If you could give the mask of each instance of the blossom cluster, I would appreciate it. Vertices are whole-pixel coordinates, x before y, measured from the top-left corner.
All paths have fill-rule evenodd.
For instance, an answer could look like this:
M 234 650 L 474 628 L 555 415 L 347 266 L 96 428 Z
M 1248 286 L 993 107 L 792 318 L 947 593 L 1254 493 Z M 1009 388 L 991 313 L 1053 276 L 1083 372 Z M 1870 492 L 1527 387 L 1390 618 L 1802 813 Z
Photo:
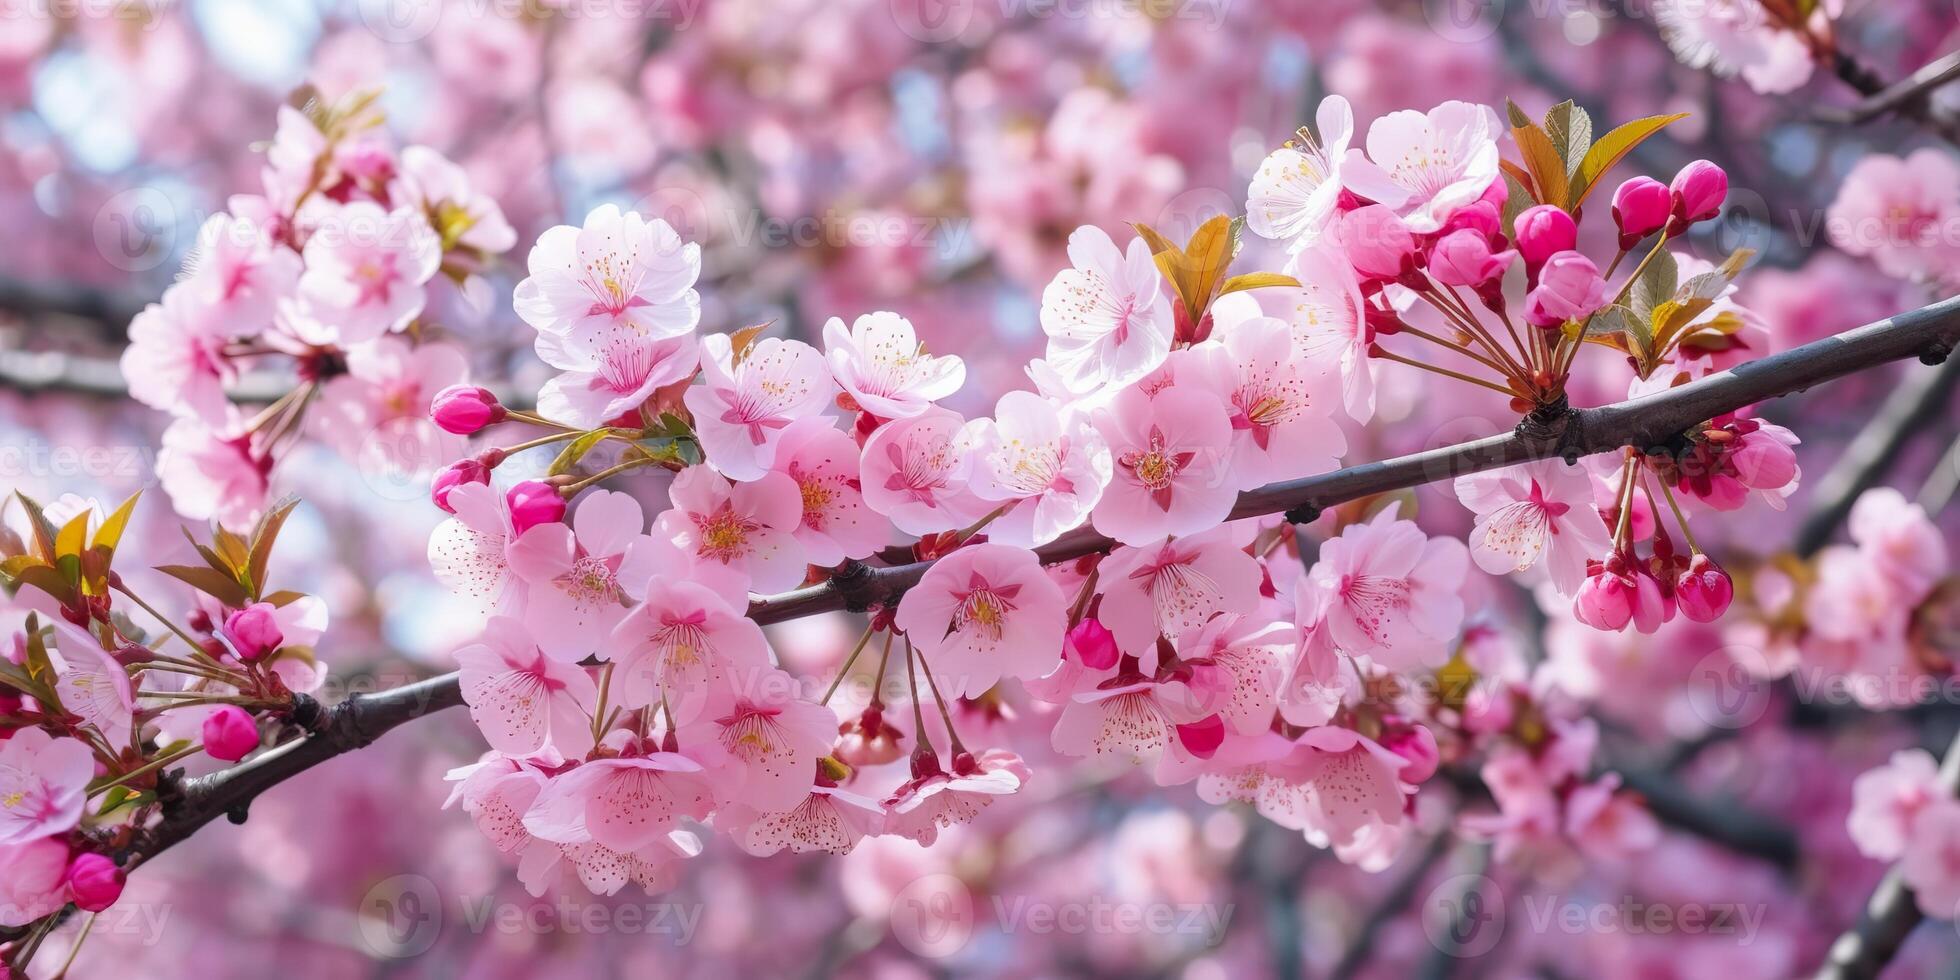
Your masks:
M 268 565 L 280 528 L 296 501 L 279 504 L 245 537 L 220 529 L 208 544 L 192 540 L 208 564 L 157 568 L 196 592 L 181 625 L 141 598 L 112 566 L 137 501 L 133 496 L 111 512 L 92 500 L 67 495 L 44 508 L 18 494 L 3 509 L 25 511 L 26 537 L 7 527 L 0 535 L 0 579 L 28 611 L 24 628 L 10 636 L 0 664 L 0 926 L 21 928 L 71 904 L 93 913 L 110 907 L 122 893 L 126 852 L 162 810 L 167 766 L 199 757 L 234 764 L 261 748 L 261 720 L 293 721 L 302 695 L 319 688 L 323 673 L 312 649 L 327 627 L 328 609 L 319 597 L 267 587 Z M 153 621 L 156 636 L 135 624 L 138 616 Z
M 1505 655 L 1473 660 L 1463 598 L 1472 562 L 1495 575 L 1537 567 L 1592 628 L 1651 632 L 1678 614 L 1705 623 L 1730 605 L 1730 577 L 1694 544 L 1685 509 L 1733 511 L 1755 494 L 1776 503 L 1795 488 L 1794 435 L 1750 416 L 1725 416 L 1696 427 L 1671 456 L 1629 452 L 1598 469 L 1545 460 L 1459 477 L 1454 490 L 1477 519 L 1470 543 L 1426 534 L 1390 500 L 1333 520 L 1315 555 L 1292 523 L 1235 514 L 1240 492 L 1332 470 L 1347 449 L 1342 423 L 1370 418 L 1380 365 L 1392 360 L 1501 392 L 1532 419 L 1557 418 L 1580 350 L 1601 345 L 1626 356 L 1629 392 L 1658 389 L 1749 356 L 1748 316 L 1727 298 L 1747 254 L 1702 271 L 1666 247 L 1720 209 L 1727 178 L 1701 161 L 1663 183 L 1636 177 L 1612 196 L 1618 252 L 1604 272 L 1577 249 L 1583 185 L 1673 118 L 1646 119 L 1594 146 L 1569 102 L 1542 126 L 1510 111 L 1525 164 L 1501 159 L 1495 113 L 1461 101 L 1377 119 L 1360 150 L 1346 101 L 1329 97 L 1313 133 L 1273 153 L 1252 183 L 1244 227 L 1287 246 L 1285 271 L 1231 273 L 1241 226 L 1219 216 L 1178 245 L 1144 224 L 1126 244 L 1096 226 L 1078 227 L 1039 308 L 1046 349 L 989 416 L 969 418 L 944 404 L 966 380 L 961 358 L 928 352 L 912 322 L 888 311 L 828 320 L 817 345 L 758 326 L 701 335 L 700 251 L 666 223 L 608 205 L 539 237 L 514 302 L 552 369 L 532 413 L 466 384 L 436 394 L 430 418 L 460 436 L 517 424 L 543 431 L 463 457 L 436 475 L 431 499 L 452 516 L 430 538 L 436 576 L 490 617 L 482 639 L 458 652 L 464 698 L 493 752 L 454 774 L 458 802 L 539 893 L 568 870 L 593 891 L 666 887 L 709 829 L 752 851 L 850 851 L 869 835 L 929 842 L 1032 778 L 1023 756 L 1002 745 L 968 747 L 1022 710 L 1044 719 L 1055 755 L 1132 761 L 1214 803 L 1239 801 L 1362 867 L 1384 867 L 1403 842 L 1416 791 L 1444 762 L 1484 748 L 1499 810 L 1478 827 L 1512 848 L 1557 844 L 1623 855 L 1653 841 L 1652 821 L 1611 776 L 1590 780 L 1594 738 L 1586 724 L 1513 682 Z M 783 668 L 750 611 L 851 586 L 913 562 L 926 566 L 901 596 L 874 598 L 863 637 L 821 696 Z M 1399 334 L 1491 369 L 1491 381 L 1382 348 Z M 637 497 L 599 485 L 635 473 L 665 473 L 665 508 L 649 516 Z M 869 701 L 838 710 L 831 697 L 867 650 L 878 657 Z M 498 489 L 496 474 L 515 454 L 556 448 L 546 474 Z M 1658 520 L 1655 483 L 1669 503 L 1685 547 Z M 1616 287 L 1607 281 L 1631 255 L 1643 256 Z M 1059 552 L 1090 534 L 1107 544 Z
M 257 194 L 238 194 L 202 223 L 178 280 L 131 322 L 122 364 L 133 399 L 172 416 L 157 463 L 157 475 L 182 517 L 249 525 L 266 507 L 271 472 L 311 419 L 312 430 L 343 456 L 355 460 L 376 451 L 375 437 L 423 437 L 416 429 L 389 429 L 424 417 L 434 391 L 464 379 L 467 358 L 457 345 L 422 341 L 444 303 L 460 318 L 490 306 L 490 287 L 479 273 L 486 262 L 515 245 L 516 235 L 494 200 L 475 192 L 462 168 L 425 146 L 394 149 L 382 133 L 374 93 L 356 94 L 330 106 L 304 91 L 280 111 Z M 248 415 L 227 397 L 227 389 L 246 373 L 295 374 L 299 384 L 263 410 Z

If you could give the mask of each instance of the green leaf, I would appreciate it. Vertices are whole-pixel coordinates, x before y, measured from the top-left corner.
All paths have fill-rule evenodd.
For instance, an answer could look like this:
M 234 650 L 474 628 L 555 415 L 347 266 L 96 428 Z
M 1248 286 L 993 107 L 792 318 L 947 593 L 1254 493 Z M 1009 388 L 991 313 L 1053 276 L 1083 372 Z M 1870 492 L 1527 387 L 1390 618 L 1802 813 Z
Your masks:
M 233 608 L 240 608 L 250 604 L 250 596 L 244 585 L 215 568 L 183 565 L 156 566 L 156 570 L 177 579 Z
M 40 555 L 45 561 L 52 562 L 55 555 L 56 530 L 46 517 L 42 507 L 23 492 L 16 491 L 16 496 L 21 502 L 28 515 Z
M 297 496 L 288 495 L 266 511 L 253 531 L 247 567 L 247 580 L 252 594 L 255 598 L 263 592 L 267 570 L 272 550 L 285 522 L 300 502 Z
M 1218 295 L 1222 296 L 1230 293 L 1252 289 L 1274 287 L 1300 287 L 1301 283 L 1294 277 L 1272 272 L 1254 272 L 1232 276 L 1221 285 Z
M 1552 107 L 1546 115 L 1544 126 L 1559 157 L 1565 163 L 1568 175 L 1575 174 L 1593 138 L 1590 115 L 1570 99 Z
M 1508 170 L 1504 170 L 1503 175 L 1507 188 L 1507 197 L 1501 213 L 1503 231 L 1508 238 L 1515 235 L 1514 225 L 1517 217 L 1536 203 L 1527 188 Z
M 1547 203 L 1562 204 L 1567 201 L 1569 184 L 1567 167 L 1544 129 L 1524 117 L 1515 104 L 1511 102 L 1509 109 L 1513 119 L 1512 133 L 1521 155 L 1523 164 L 1530 174 L 1539 199 Z
M 548 469 L 547 476 L 557 476 L 570 472 L 587 453 L 600 442 L 606 438 L 610 430 L 602 428 L 583 433 L 570 442 L 557 456 Z
M 1643 321 L 1651 323 L 1655 309 L 1672 298 L 1676 290 L 1678 278 L 1677 264 L 1671 253 L 1663 247 L 1642 269 L 1639 277 L 1633 284 L 1629 297 L 1631 310 Z
M 1651 116 L 1635 120 L 1615 128 L 1594 142 L 1584 155 L 1575 178 L 1570 209 L 1576 209 L 1594 189 L 1599 179 L 1638 145 L 1672 123 L 1686 117 L 1688 113 L 1677 113 L 1663 116 Z

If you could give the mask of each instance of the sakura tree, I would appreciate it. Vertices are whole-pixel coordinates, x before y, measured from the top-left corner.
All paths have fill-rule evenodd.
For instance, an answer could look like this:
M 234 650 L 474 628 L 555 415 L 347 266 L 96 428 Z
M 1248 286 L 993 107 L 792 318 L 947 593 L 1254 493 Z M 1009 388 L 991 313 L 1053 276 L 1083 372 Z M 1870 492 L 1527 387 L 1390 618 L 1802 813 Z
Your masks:
M 800 969 L 839 972 L 1641 975 L 1917 976 L 1957 949 L 1920 920 L 1954 920 L 1960 897 L 1960 758 L 1951 498 L 1960 298 L 1947 298 L 1960 212 L 1952 57 L 1906 45 L 1881 72 L 1852 43 L 1890 24 L 1953 33 L 1952 11 L 1862 12 L 1829 3 L 1741 0 L 1652 11 L 1577 6 L 1550 16 L 1415 5 L 1017 10 L 891 2 L 805 8 L 426 5 L 427 21 L 343 10 L 283 97 L 213 77 L 239 125 L 156 140 L 159 162 L 216 140 L 206 199 L 159 278 L 22 258 L 20 357 L 0 364 L 30 450 L 80 417 L 140 431 L 151 476 L 123 492 L 26 465 L 0 516 L 9 653 L 0 667 L 0 956 L 14 975 L 85 975 L 228 946 L 206 909 L 146 933 L 131 924 L 224 891 L 183 856 L 238 854 L 279 893 L 334 879 L 344 958 L 267 930 L 265 962 L 341 976 L 412 956 L 442 972 Z M 61 92 L 63 58 L 119 57 L 139 80 L 171 53 L 238 42 L 187 13 L 31 11 L 7 64 L 73 159 L 21 160 L 27 203 L 100 179 Z M 1807 151 L 1843 161 L 1827 187 L 1726 130 L 1782 118 L 1785 92 L 1817 93 Z M 118 320 L 115 296 L 149 291 L 117 342 L 53 343 L 43 315 Z M 1669 79 L 1646 88 L 1597 74 L 1597 42 Z M 1455 60 L 1463 84 L 1422 84 L 1396 68 Z M 375 674 L 342 664 L 380 646 L 419 650 Z M 1264 66 L 1240 50 L 1277 30 Z M 1882 485 L 1915 466 L 1923 487 Z

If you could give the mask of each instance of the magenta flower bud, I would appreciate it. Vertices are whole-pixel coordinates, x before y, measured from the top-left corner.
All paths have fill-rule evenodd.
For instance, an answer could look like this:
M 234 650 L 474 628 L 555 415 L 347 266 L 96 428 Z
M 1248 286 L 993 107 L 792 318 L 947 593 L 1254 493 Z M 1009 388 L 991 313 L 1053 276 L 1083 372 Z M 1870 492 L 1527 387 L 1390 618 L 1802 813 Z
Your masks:
M 1514 244 L 1519 254 L 1525 259 L 1528 269 L 1539 269 L 1556 254 L 1574 249 L 1576 245 L 1577 233 L 1576 223 L 1566 211 L 1553 205 L 1537 205 L 1520 213 L 1514 223 Z
M 482 387 L 458 384 L 449 386 L 436 394 L 431 403 L 431 416 L 438 426 L 450 433 L 462 435 L 474 434 L 486 426 L 503 421 L 508 413 L 492 392 Z
M 237 762 L 260 745 L 260 734 L 255 722 L 247 712 L 234 705 L 220 705 L 202 723 L 202 738 L 205 752 L 212 757 L 226 762 Z
M 1676 599 L 1662 590 L 1659 580 L 1645 570 L 1636 570 L 1633 575 L 1635 586 L 1632 609 L 1632 623 L 1637 632 L 1650 634 L 1658 630 L 1660 626 L 1673 618 L 1676 611 Z
M 1526 314 L 1528 321 L 1541 328 L 1556 329 L 1569 320 L 1582 320 L 1606 304 L 1610 294 L 1608 287 L 1593 262 L 1576 251 L 1563 251 L 1550 256 L 1539 273 L 1538 285 L 1528 295 Z
M 1458 209 L 1450 215 L 1435 237 L 1441 239 L 1461 229 L 1472 229 L 1482 234 L 1488 243 L 1502 241 L 1501 213 L 1499 206 L 1480 201 Z
M 1087 667 L 1098 670 L 1107 669 L 1114 666 L 1119 658 L 1119 652 L 1111 632 L 1095 618 L 1086 618 L 1068 632 L 1067 641 L 1079 660 Z
M 65 878 L 72 900 L 77 907 L 88 912 L 102 912 L 114 904 L 122 893 L 125 881 L 125 873 L 113 860 L 102 854 L 87 852 L 75 856 L 68 865 Z
M 1632 621 L 1637 587 L 1630 577 L 1601 567 L 1593 570 L 1578 590 L 1574 600 L 1574 616 L 1582 623 L 1595 629 L 1608 632 L 1620 632 Z
M 276 607 L 266 602 L 258 602 L 233 612 L 226 618 L 224 633 L 239 658 L 248 662 L 258 660 L 275 651 L 284 643 L 284 636 L 276 620 Z
M 1725 613 L 1733 600 L 1733 582 L 1728 573 L 1704 554 L 1696 553 L 1675 583 L 1675 592 L 1680 612 L 1694 622 L 1704 623 L 1713 622 Z
M 1407 761 L 1398 775 L 1403 782 L 1419 785 L 1434 775 L 1439 765 L 1440 754 L 1434 734 L 1425 726 L 1413 724 L 1393 727 L 1384 733 L 1381 743 L 1388 750 Z
M 1714 217 L 1719 213 L 1728 191 L 1728 178 L 1722 168 L 1708 160 L 1696 160 L 1677 173 L 1670 185 L 1672 220 L 1670 224 L 1670 235 L 1679 234 L 1695 223 Z
M 1337 238 L 1347 257 L 1358 273 L 1369 280 L 1395 280 L 1410 275 L 1416 267 L 1417 249 L 1413 234 L 1395 213 L 1382 205 L 1368 205 L 1342 215 L 1336 227 Z
M 1669 188 L 1648 176 L 1637 176 L 1626 181 L 1616 190 L 1612 200 L 1612 213 L 1619 232 L 1619 248 L 1628 251 L 1642 239 L 1667 225 L 1673 205 Z
M 1772 436 L 1760 427 L 1739 435 L 1726 453 L 1727 462 L 1734 468 L 1737 480 L 1748 489 L 1778 490 L 1790 484 L 1798 475 L 1796 455 L 1792 446 Z
M 1517 253 L 1513 250 L 1492 253 L 1488 239 L 1481 231 L 1465 228 L 1445 234 L 1431 249 L 1428 262 L 1428 271 L 1445 285 L 1476 287 L 1503 275 Z
M 1491 182 L 1479 200 L 1477 204 L 1487 204 L 1500 212 L 1508 200 L 1509 195 L 1507 182 L 1501 174 Z
M 564 518 L 567 507 L 557 488 L 546 482 L 532 480 L 518 483 L 507 492 L 506 499 L 513 527 L 513 538 L 518 537 L 531 528 L 541 524 L 559 522 Z
M 458 486 L 471 483 L 488 484 L 491 474 L 490 467 L 475 457 L 454 462 L 437 473 L 432 482 L 431 498 L 435 505 L 446 512 L 454 513 L 454 509 L 448 502 L 449 494 Z

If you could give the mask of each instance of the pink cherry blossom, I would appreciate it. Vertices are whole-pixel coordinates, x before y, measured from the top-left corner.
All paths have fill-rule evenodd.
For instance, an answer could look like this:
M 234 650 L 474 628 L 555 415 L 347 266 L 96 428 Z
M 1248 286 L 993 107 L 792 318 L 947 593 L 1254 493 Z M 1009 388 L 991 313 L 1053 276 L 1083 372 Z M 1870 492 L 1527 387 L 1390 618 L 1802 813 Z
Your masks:
M 1215 395 L 1198 388 L 1176 386 L 1163 390 L 1153 397 L 1135 389 L 1122 390 L 1108 408 L 1097 410 L 1094 423 L 1109 445 L 1114 459 L 1113 478 L 1091 515 L 1096 530 L 1125 544 L 1142 545 L 1164 536 L 1190 534 L 1215 526 L 1227 518 L 1238 492 L 1226 464 L 1232 450 L 1232 425 L 1226 407 Z
M 756 480 L 772 466 L 782 432 L 796 419 L 820 417 L 835 391 L 822 355 L 804 342 L 770 337 L 755 342 L 737 361 L 727 334 L 714 334 L 703 339 L 702 384 L 688 388 L 684 400 L 695 421 L 695 429 L 709 465 L 733 480 Z
M 838 721 L 833 709 L 798 697 L 795 681 L 784 671 L 769 669 L 747 673 L 740 684 L 707 692 L 698 709 L 676 709 L 678 740 L 714 775 L 713 786 L 719 803 L 738 803 L 764 813 L 789 810 L 805 800 L 811 790 L 818 760 L 828 752 L 837 735 Z
M 1898 866 L 1900 874 L 1921 911 L 1931 918 L 1951 919 L 1960 913 L 1960 802 L 1948 796 L 1932 801 L 1916 818 L 1911 839 L 1907 843 Z
M 1256 736 L 1270 729 L 1298 643 L 1298 629 L 1288 622 L 1262 622 L 1258 618 L 1224 615 L 1213 618 L 1199 632 L 1179 642 L 1180 653 L 1188 658 L 1207 660 L 1229 672 L 1232 682 L 1228 701 L 1218 710 L 1222 719 L 1237 736 Z
M 1352 730 L 1334 726 L 1324 726 L 1303 732 L 1295 752 L 1286 762 L 1305 788 L 1304 800 L 1308 828 L 1340 847 L 1354 842 L 1369 827 L 1399 824 L 1403 816 L 1403 793 L 1399 775 L 1407 762 L 1376 742 Z
M 1187 734 L 1203 732 L 1226 704 L 1235 683 L 1230 671 L 1208 664 L 1148 675 L 1123 667 L 1106 680 L 1073 694 L 1051 730 L 1050 741 L 1056 752 L 1075 757 L 1109 756 L 1140 763 L 1154 760 L 1158 782 L 1167 785 L 1185 782 L 1197 775 L 1197 758 L 1186 743 Z M 1208 751 L 1217 744 L 1208 738 L 1200 746 Z
M 547 655 L 562 661 L 576 661 L 597 651 L 626 612 L 619 574 L 629 548 L 644 537 L 645 519 L 639 503 L 625 493 L 597 490 L 580 501 L 571 524 L 550 521 L 528 529 L 508 545 L 510 568 L 530 586 L 523 620 Z
M 87 785 L 94 776 L 94 754 L 82 740 L 53 737 L 38 727 L 19 728 L 10 738 L 0 742 L 0 846 L 14 845 L 70 831 L 80 820 L 84 807 Z
M 1902 158 L 1883 154 L 1865 155 L 1851 167 L 1826 215 L 1826 229 L 1834 245 L 1851 255 L 1868 257 L 1887 275 L 1903 278 L 1922 278 L 1949 275 L 1955 246 L 1954 231 L 1960 224 L 1960 168 L 1948 153 L 1928 147 Z
M 1816 63 L 1808 44 L 1798 32 L 1779 28 L 1760 0 L 1711 0 L 1705 3 L 1660 5 L 1654 11 L 1662 35 L 1681 62 L 1692 67 L 1708 69 L 1721 76 L 1740 75 L 1754 91 L 1771 95 L 1795 91 L 1809 79 Z
M 1317 137 L 1302 130 L 1297 145 L 1292 141 L 1267 156 L 1251 181 L 1246 209 L 1246 227 L 1263 237 L 1287 243 L 1292 252 L 1317 242 L 1341 195 L 1342 169 L 1355 128 L 1353 109 L 1341 95 L 1329 95 L 1322 100 L 1316 112 Z
M 543 385 L 538 394 L 538 412 L 546 418 L 572 426 L 593 429 L 640 407 L 660 388 L 686 380 L 694 374 L 700 359 L 700 344 L 691 332 L 671 337 L 655 337 L 624 328 L 584 347 L 559 334 L 539 333 L 535 346 L 541 360 L 561 372 Z
M 911 839 L 923 846 L 931 846 L 941 829 L 970 822 L 997 798 L 1013 794 L 1025 786 L 1032 773 L 1018 755 L 1002 750 L 989 750 L 953 772 L 943 771 L 935 761 L 930 769 L 903 784 L 884 801 L 886 818 L 882 833 Z
M 1128 385 L 1157 368 L 1169 353 L 1173 333 L 1172 314 L 1161 287 L 1163 281 L 1147 243 L 1140 237 L 1131 240 L 1126 250 L 1119 250 L 1107 233 L 1094 226 L 1082 226 L 1069 236 L 1068 253 L 1072 268 L 1059 272 L 1042 293 L 1041 325 L 1048 338 L 1045 363 L 1069 389 L 1081 390 Z
M 860 447 L 827 417 L 794 419 L 782 432 L 776 447 L 775 470 L 794 480 L 800 491 L 803 505 L 802 518 L 792 534 L 803 547 L 808 564 L 832 567 L 847 559 L 866 557 L 889 542 L 889 527 L 865 505 L 859 479 Z
M 1334 362 L 1340 375 L 1342 403 L 1351 420 L 1365 423 L 1372 418 L 1375 405 L 1374 363 L 1367 352 L 1374 338 L 1366 320 L 1366 308 L 1358 277 L 1344 255 L 1329 243 L 1302 250 L 1290 259 L 1285 271 L 1303 285 L 1295 295 L 1290 317 L 1296 349 L 1309 360 Z
M 993 419 L 979 419 L 969 424 L 975 462 L 970 486 L 975 496 L 988 501 L 1012 501 L 1012 506 L 986 526 L 990 540 L 1025 547 L 1041 546 L 1083 522 L 1097 503 L 1112 474 L 1111 455 L 1101 435 L 1082 414 L 1065 410 L 1037 394 L 1016 390 L 1000 398 Z
M 428 559 L 435 578 L 480 614 L 518 615 L 523 610 L 528 590 L 525 579 L 514 572 L 506 550 L 514 536 L 505 494 L 484 483 L 466 483 L 452 487 L 447 498 L 454 515 L 433 530 L 428 545 Z
M 52 686 L 63 707 L 97 729 L 112 748 L 123 749 L 131 746 L 135 711 L 134 691 L 128 674 L 122 665 L 102 647 L 92 634 L 65 621 L 53 621 L 62 662 Z
M 700 765 L 686 756 L 668 751 L 599 759 L 552 778 L 522 819 L 526 830 L 543 839 L 565 844 L 594 843 L 618 852 L 634 853 L 663 839 L 682 818 L 705 819 L 712 807 L 711 783 Z
M 1152 649 L 1160 634 L 1174 640 L 1200 628 L 1217 615 L 1247 616 L 1257 610 L 1262 573 L 1257 561 L 1243 550 L 1230 526 L 1220 526 L 1200 533 L 1137 547 L 1117 547 L 1101 565 L 1100 578 L 1103 599 L 1098 618 L 1108 625 L 1122 651 L 1141 656 Z
M 440 242 L 421 215 L 406 208 L 388 212 L 372 202 L 356 201 L 332 211 L 311 234 L 302 252 L 306 270 L 299 277 L 293 329 L 307 342 L 352 345 L 403 329 L 423 311 L 426 300 L 425 286 L 435 274 L 441 259 Z
M 209 307 L 198 302 L 190 290 L 181 285 L 165 291 L 161 303 L 153 303 L 131 320 L 128 329 L 129 343 L 121 358 L 121 368 L 132 398 L 153 408 L 193 418 L 212 428 L 234 428 L 238 423 L 238 413 L 225 395 L 225 386 L 237 375 L 235 369 L 222 353 L 228 341 L 224 321 L 217 319 Z
M 959 390 L 965 379 L 965 365 L 959 357 L 929 355 L 909 320 L 892 312 L 880 312 L 859 316 L 847 330 L 842 319 L 833 317 L 824 327 L 825 356 L 838 385 L 862 409 L 881 419 L 913 418 L 927 411 L 933 404 Z
M 973 464 L 971 448 L 960 416 L 944 409 L 930 408 L 921 414 L 880 426 L 865 443 L 859 472 L 865 503 L 903 532 L 920 535 L 961 528 L 979 519 L 988 507 L 969 488 Z
M 699 246 L 684 242 L 663 219 L 650 220 L 607 203 L 589 213 L 581 227 L 555 226 L 542 234 L 528 256 L 529 277 L 518 284 L 513 300 L 517 314 L 541 332 L 560 335 L 570 349 L 591 353 L 621 338 L 671 339 L 692 332 L 700 318 L 700 299 L 693 287 L 701 269 Z
M 293 293 L 303 269 L 300 256 L 273 238 L 261 224 L 248 217 L 217 213 L 204 221 L 177 285 L 165 293 L 181 292 L 186 302 L 207 314 L 211 323 L 229 336 L 254 336 L 273 324 L 279 301 Z
M 1392 668 L 1421 664 L 1438 665 L 1445 659 L 1463 618 L 1464 605 L 1457 593 L 1467 573 L 1468 553 L 1462 542 L 1449 538 L 1429 538 L 1412 522 L 1397 519 L 1398 506 L 1390 506 L 1366 523 L 1352 525 L 1322 546 L 1320 559 L 1310 572 L 1317 586 L 1329 592 L 1326 621 L 1336 645 L 1352 654 L 1368 654 Z
M 1030 679 L 1044 675 L 1059 661 L 1066 624 L 1066 599 L 1031 551 L 1002 544 L 986 543 L 964 547 L 937 561 L 899 601 L 895 623 L 928 661 L 942 695 L 979 697 L 1003 677 Z
M 309 418 L 316 432 L 350 459 L 362 459 L 372 442 L 393 448 L 395 439 L 428 433 L 425 427 L 400 425 L 403 420 L 427 419 L 434 394 L 463 380 L 467 372 L 467 360 L 461 348 L 445 343 L 426 343 L 412 346 L 401 337 L 385 336 L 347 351 L 347 373 L 329 380 L 322 389 L 316 416 Z
M 518 238 L 495 198 L 475 190 L 465 169 L 433 149 L 422 146 L 408 146 L 400 153 L 400 168 L 395 188 L 401 202 L 420 209 L 441 236 L 446 249 L 467 248 L 485 256 L 500 254 L 515 246 Z
M 60 910 L 69 900 L 64 880 L 70 856 L 70 849 L 65 839 L 58 837 L 41 837 L 24 843 L 0 845 L 0 927 L 18 928 Z
M 1907 501 L 1899 491 L 1888 487 L 1876 487 L 1864 492 L 1854 504 L 1847 522 L 1850 536 L 1873 567 L 1908 597 L 1915 599 L 1925 596 L 1950 570 L 1947 545 L 1944 537 L 1918 504 Z
M 1342 169 L 1343 184 L 1353 192 L 1397 211 L 1417 233 L 1436 232 L 1453 211 L 1480 198 L 1498 176 L 1499 153 L 1495 141 L 1497 123 L 1490 109 L 1463 101 L 1447 101 L 1426 113 L 1402 109 L 1377 118 L 1368 129 L 1366 156 L 1352 149 Z
M 228 436 L 193 419 L 180 418 L 163 431 L 155 473 L 180 516 L 190 520 L 215 520 L 228 528 L 249 528 L 266 502 L 272 460 L 257 453 L 248 435 Z
M 1603 557 L 1611 547 L 1609 534 L 1594 505 L 1593 479 L 1585 469 L 1548 459 L 1458 477 L 1453 485 L 1459 500 L 1477 516 L 1470 538 L 1470 554 L 1480 569 L 1495 575 L 1525 571 L 1544 559 L 1552 581 L 1562 596 L 1572 597 L 1585 580 L 1588 560 Z
M 1847 819 L 1847 829 L 1860 852 L 1873 859 L 1894 860 L 1901 856 L 1912 839 L 1916 820 L 1934 800 L 1948 795 L 1938 781 L 1938 765 L 1929 753 L 1919 748 L 1894 752 L 1887 764 L 1859 775 L 1852 783 L 1853 803 Z
M 551 751 L 566 759 L 579 759 L 593 746 L 592 719 L 597 691 L 590 674 L 583 668 L 547 657 L 521 622 L 503 617 L 492 618 L 481 641 L 457 650 L 462 692 L 472 718 L 493 749 L 524 757 Z
M 1194 357 L 1179 364 L 1178 377 L 1211 392 L 1227 405 L 1233 430 L 1233 446 L 1228 465 L 1237 489 L 1243 490 L 1332 470 L 1347 447 L 1344 434 L 1331 417 L 1336 404 L 1332 394 L 1339 361 L 1332 357 L 1302 357 L 1287 322 L 1272 317 L 1255 317 L 1219 330 L 1219 341 L 1194 348 Z
M 806 796 L 792 807 L 772 812 L 761 812 L 735 803 L 718 812 L 716 820 L 747 853 L 757 856 L 770 856 L 786 848 L 795 853 L 825 852 L 834 855 L 849 854 L 864 837 L 881 833 L 884 825 L 884 810 L 877 802 L 834 786 L 816 785 L 809 788 Z
M 757 481 L 733 484 L 709 468 L 696 466 L 685 469 L 675 477 L 669 493 L 674 507 L 658 516 L 656 533 L 675 543 L 691 561 L 704 565 L 717 565 L 746 575 L 751 591 L 766 594 L 784 592 L 802 583 L 806 570 L 804 551 L 792 534 L 802 518 L 802 500 L 797 482 L 778 472 L 765 473 Z
M 622 706 L 634 708 L 657 704 L 665 697 L 672 710 L 678 701 L 684 717 L 694 716 L 685 699 L 705 699 L 766 669 L 771 657 L 761 628 L 711 590 L 690 580 L 657 577 L 645 586 L 646 600 L 633 608 L 615 630 L 608 645 L 613 663 L 612 692 Z

